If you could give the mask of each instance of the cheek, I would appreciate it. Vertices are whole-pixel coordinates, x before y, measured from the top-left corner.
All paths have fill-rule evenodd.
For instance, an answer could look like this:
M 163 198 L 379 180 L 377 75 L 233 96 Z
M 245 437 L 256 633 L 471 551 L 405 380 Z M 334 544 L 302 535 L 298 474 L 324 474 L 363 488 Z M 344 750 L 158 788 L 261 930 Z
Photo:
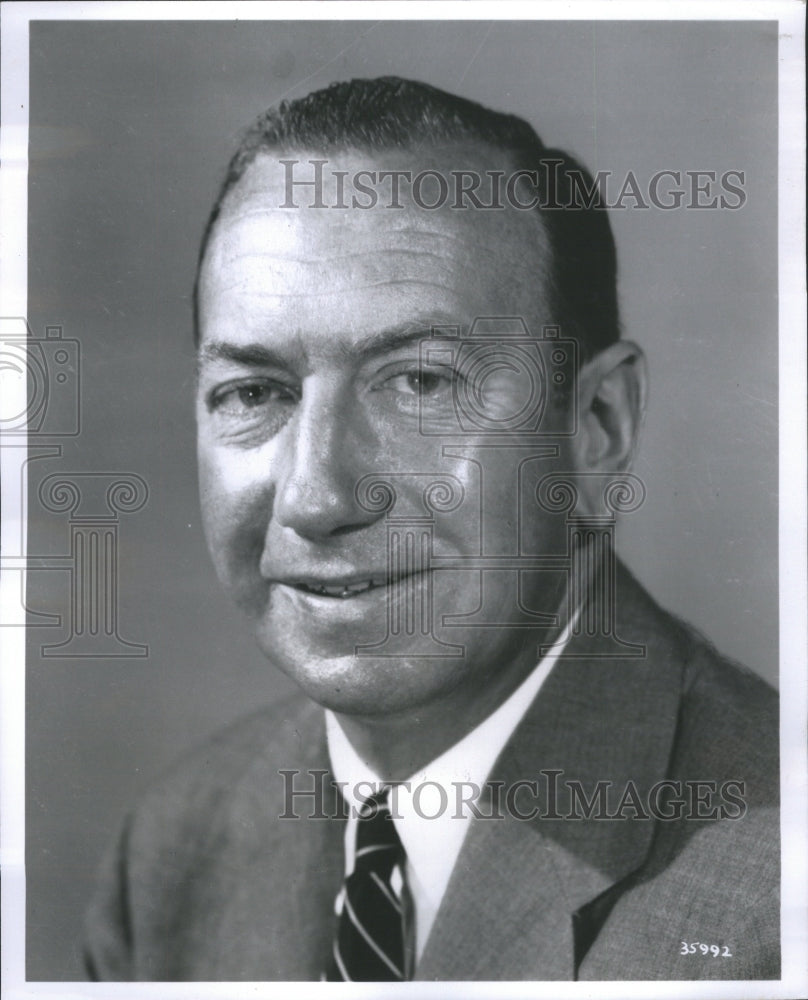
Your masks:
M 207 448 L 201 442 L 198 453 L 198 469 L 200 502 L 205 536 L 217 573 L 224 583 L 230 587 L 250 581 L 256 582 L 259 577 L 258 567 L 271 510 L 271 500 L 268 488 L 254 474 L 253 463 L 222 449 Z
M 531 447 L 486 449 L 483 468 L 484 486 L 482 491 L 476 486 L 471 496 L 472 504 L 477 505 L 480 529 L 484 537 L 486 554 L 523 555 L 556 554 L 566 538 L 565 516 L 551 513 L 541 508 L 536 496 L 537 485 L 546 475 L 559 470 L 559 459 L 531 452 Z M 474 522 L 469 511 L 468 522 Z
M 223 523 L 229 504 L 228 492 L 225 487 L 226 481 L 219 464 L 210 453 L 201 444 L 198 449 L 198 476 L 200 505 L 205 536 L 211 553 L 216 561 L 222 533 Z

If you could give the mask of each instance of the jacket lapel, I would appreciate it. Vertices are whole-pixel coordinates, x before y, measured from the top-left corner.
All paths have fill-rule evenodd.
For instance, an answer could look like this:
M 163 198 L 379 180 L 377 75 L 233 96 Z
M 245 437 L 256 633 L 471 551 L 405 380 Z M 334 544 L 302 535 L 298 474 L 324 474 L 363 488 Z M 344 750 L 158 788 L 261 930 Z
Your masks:
M 417 971 L 417 979 L 575 979 L 577 967 L 621 890 L 620 882 L 643 864 L 656 826 L 623 799 L 626 789 L 636 789 L 641 811 L 651 787 L 664 777 L 676 729 L 685 641 L 676 626 L 660 612 L 626 571 L 619 571 L 618 636 L 645 647 L 644 657 L 604 658 L 602 643 L 588 636 L 573 638 L 496 764 L 491 778 L 503 783 L 500 795 L 501 819 L 476 819 L 471 825 Z M 596 818 L 602 810 L 585 819 L 568 783 L 579 782 L 587 798 L 592 798 L 598 782 L 608 782 L 606 812 L 616 818 Z M 522 781 L 536 781 L 536 788 L 524 788 L 511 802 L 524 815 L 538 808 L 537 818 L 520 820 L 508 806 L 507 790 Z

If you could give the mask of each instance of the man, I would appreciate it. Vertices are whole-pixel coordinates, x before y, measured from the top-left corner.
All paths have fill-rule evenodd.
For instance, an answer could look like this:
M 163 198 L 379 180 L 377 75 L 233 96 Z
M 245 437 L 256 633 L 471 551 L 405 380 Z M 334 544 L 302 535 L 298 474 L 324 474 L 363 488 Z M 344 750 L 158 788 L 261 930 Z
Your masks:
M 262 653 L 297 682 L 302 698 L 240 722 L 174 770 L 128 819 L 89 919 L 88 963 L 95 978 L 205 980 L 778 978 L 779 972 L 777 721 L 774 695 L 758 678 L 723 660 L 698 636 L 658 608 L 613 556 L 614 511 L 641 500 L 641 484 L 628 474 L 646 397 L 641 349 L 619 337 L 614 246 L 605 213 L 575 200 L 591 179 L 570 157 L 545 147 L 527 124 L 417 83 L 383 79 L 339 84 L 269 112 L 250 129 L 234 158 L 203 238 L 196 290 L 200 486 L 207 538 L 218 576 L 252 623 Z

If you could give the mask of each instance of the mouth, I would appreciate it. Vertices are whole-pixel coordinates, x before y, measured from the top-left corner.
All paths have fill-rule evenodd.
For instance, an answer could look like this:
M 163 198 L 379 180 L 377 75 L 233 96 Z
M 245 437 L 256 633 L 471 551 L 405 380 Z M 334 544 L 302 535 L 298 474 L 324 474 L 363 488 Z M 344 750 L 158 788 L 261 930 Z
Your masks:
M 377 589 L 388 586 L 391 581 L 386 576 L 375 576 L 359 579 L 328 581 L 312 579 L 280 581 L 286 585 L 307 594 L 339 600 L 350 600 Z

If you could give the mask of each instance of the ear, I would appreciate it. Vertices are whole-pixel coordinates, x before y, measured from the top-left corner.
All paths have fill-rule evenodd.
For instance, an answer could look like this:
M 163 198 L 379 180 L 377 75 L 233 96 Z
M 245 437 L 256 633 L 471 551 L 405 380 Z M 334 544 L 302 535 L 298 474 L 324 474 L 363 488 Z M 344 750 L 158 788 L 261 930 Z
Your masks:
M 578 400 L 579 430 L 574 443 L 574 460 L 578 471 L 616 472 L 627 470 L 632 464 L 645 411 L 647 390 L 647 369 L 643 352 L 635 343 L 620 340 L 614 343 L 583 365 L 578 375 Z

